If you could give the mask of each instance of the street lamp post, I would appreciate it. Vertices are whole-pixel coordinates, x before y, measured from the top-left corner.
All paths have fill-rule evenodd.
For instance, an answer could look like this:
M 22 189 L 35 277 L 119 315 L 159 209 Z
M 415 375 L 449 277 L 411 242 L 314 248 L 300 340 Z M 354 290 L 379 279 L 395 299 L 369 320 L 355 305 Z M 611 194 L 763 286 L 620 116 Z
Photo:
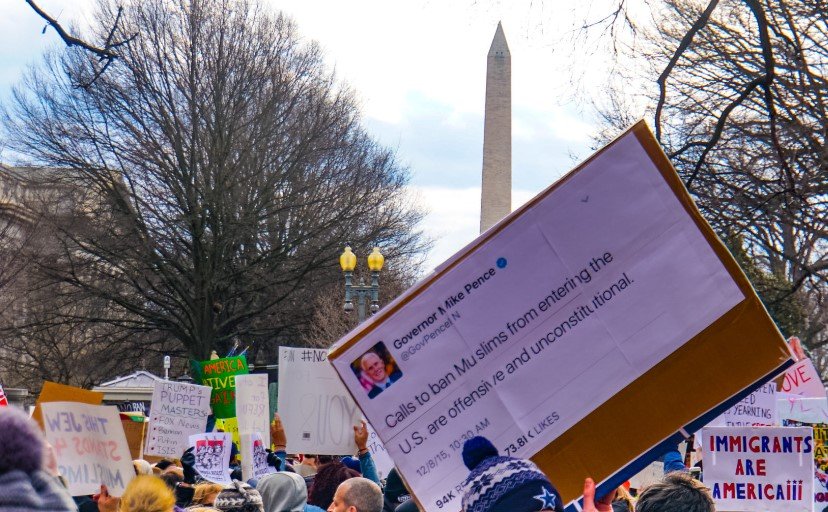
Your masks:
M 345 297 L 344 308 L 347 313 L 355 309 L 352 300 L 353 293 L 357 296 L 358 310 L 358 318 L 360 323 L 366 318 L 366 303 L 370 296 L 370 313 L 374 314 L 379 309 L 378 298 L 379 275 L 384 263 L 384 257 L 380 252 L 378 247 L 374 247 L 372 252 L 367 259 L 368 267 L 371 272 L 371 283 L 368 287 L 362 282 L 358 285 L 352 284 L 353 273 L 357 263 L 357 257 L 352 251 L 350 246 L 346 246 L 339 259 L 340 265 L 345 277 Z

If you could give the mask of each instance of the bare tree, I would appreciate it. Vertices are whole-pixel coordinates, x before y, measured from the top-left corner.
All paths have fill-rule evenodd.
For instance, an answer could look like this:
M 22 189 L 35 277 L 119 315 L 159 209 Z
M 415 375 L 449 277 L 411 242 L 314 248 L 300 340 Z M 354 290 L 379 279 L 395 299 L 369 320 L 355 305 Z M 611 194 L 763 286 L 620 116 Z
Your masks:
M 828 32 L 824 2 L 817 0 L 778 1 L 728 0 L 701 3 L 688 0 L 666 0 L 648 4 L 654 11 L 653 24 L 635 27 L 630 18 L 623 18 L 636 35 L 629 47 L 646 63 L 643 74 L 627 73 L 623 80 L 644 84 L 641 96 L 629 103 L 630 95 L 616 88 L 601 109 L 609 132 L 643 114 L 651 117 L 659 138 L 703 213 L 724 239 L 739 238 L 749 258 L 768 276 L 761 291 L 770 308 L 798 302 L 806 312 L 795 333 L 813 348 L 828 343 L 825 308 L 828 297 L 828 170 L 825 145 L 828 122 L 825 80 L 828 62 Z
M 43 265 L 43 270 L 63 286 L 61 293 L 82 295 L 118 310 L 116 315 L 83 314 L 83 322 L 111 325 L 133 332 L 160 334 L 178 341 L 191 357 L 206 358 L 212 349 L 226 350 L 236 336 L 267 352 L 279 341 L 298 337 L 312 315 L 315 295 L 339 277 L 335 261 L 347 241 L 356 246 L 382 245 L 389 258 L 402 260 L 421 252 L 424 242 L 414 226 L 421 216 L 405 199 L 406 171 L 397 165 L 391 152 L 375 143 L 362 129 L 352 94 L 325 69 L 318 46 L 301 42 L 294 24 L 282 15 L 274 15 L 252 2 L 213 0 L 171 2 L 133 0 L 122 8 L 103 2 L 88 40 L 107 38 L 111 19 L 120 18 L 113 38 L 127 41 L 103 75 L 94 56 L 78 48 L 47 56 L 42 66 L 31 71 L 3 119 L 12 147 L 36 164 L 68 170 L 100 201 L 84 203 L 91 222 L 86 230 L 61 229 L 61 265 Z

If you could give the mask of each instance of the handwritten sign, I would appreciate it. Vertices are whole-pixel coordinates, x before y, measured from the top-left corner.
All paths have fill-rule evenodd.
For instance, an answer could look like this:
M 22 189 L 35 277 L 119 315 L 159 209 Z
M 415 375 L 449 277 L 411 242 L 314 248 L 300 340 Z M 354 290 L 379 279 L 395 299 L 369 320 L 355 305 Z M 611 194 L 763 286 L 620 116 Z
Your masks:
M 806 358 L 798 362 L 784 374 L 780 387 L 780 392 L 814 398 L 821 398 L 826 397 L 826 391 L 820 377 L 811 360 Z
M 231 484 L 229 465 L 231 453 L 232 439 L 230 433 L 204 433 L 189 436 L 189 445 L 194 448 L 195 464 L 194 468 L 203 478 L 211 482 L 222 484 Z
M 266 448 L 270 446 L 270 434 L 268 378 L 267 374 L 249 374 L 236 376 L 236 415 L 238 423 L 238 432 L 243 433 L 252 433 L 257 432 L 263 436 Z
M 213 413 L 216 418 L 229 418 L 235 416 L 235 401 L 236 397 L 235 384 L 236 375 L 248 374 L 248 365 L 244 356 L 226 358 L 192 363 L 195 376 L 201 384 L 212 388 L 211 405 Z
M 376 431 L 425 510 L 459 510 L 458 489 L 468 473 L 461 456 L 464 439 L 474 435 L 487 435 L 503 455 L 532 458 L 557 486 L 568 506 L 574 508 L 587 475 L 599 480 L 599 494 L 617 486 L 637 468 L 657 457 L 652 448 L 680 431 L 766 376 L 790 366 L 790 352 L 738 266 L 700 215 L 645 124 L 639 123 L 568 175 L 501 221 L 332 347 L 328 359 Z M 657 420 L 620 429 L 612 418 L 627 414 L 633 401 L 658 409 Z M 699 360 L 714 360 L 690 386 L 678 393 L 670 376 L 697 370 Z M 597 436 L 616 439 L 611 455 L 588 441 Z M 763 341 L 743 341 L 745 328 Z
M 210 398 L 212 390 L 210 387 L 171 381 L 155 381 L 149 418 L 150 424 L 147 435 L 145 454 L 177 458 L 189 447 L 189 435 L 204 433 L 210 411 Z
M 781 512 L 811 512 L 813 508 L 813 433 L 811 428 L 741 427 L 711 427 L 703 429 L 703 444 L 705 452 L 704 473 L 705 484 L 710 488 L 718 510 L 753 512 L 757 510 Z
M 711 422 L 711 426 L 778 426 L 779 422 L 777 414 L 776 391 L 776 383 L 771 382 L 765 384 L 723 413 L 718 420 L 720 424 L 716 425 L 716 421 Z
M 278 410 L 283 420 L 287 437 L 287 452 L 292 453 L 306 453 L 339 455 L 356 453 L 356 447 L 353 437 L 353 426 L 360 423 L 362 415 L 354 402 L 327 361 L 327 351 L 318 349 L 279 347 L 279 381 Z
M 100 492 L 100 485 L 106 485 L 113 496 L 121 496 L 129 482 L 135 475 L 130 452 L 118 412 L 116 407 L 83 404 L 75 402 L 49 402 L 41 404 L 46 438 L 54 447 L 60 473 L 66 480 L 70 493 L 74 496 L 90 495 Z

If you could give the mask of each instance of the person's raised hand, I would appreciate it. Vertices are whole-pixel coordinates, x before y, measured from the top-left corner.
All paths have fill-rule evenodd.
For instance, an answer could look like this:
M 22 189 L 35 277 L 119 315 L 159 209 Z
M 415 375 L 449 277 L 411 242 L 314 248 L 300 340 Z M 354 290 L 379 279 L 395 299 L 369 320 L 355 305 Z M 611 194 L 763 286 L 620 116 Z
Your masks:
M 278 413 L 274 413 L 274 418 L 270 426 L 271 442 L 274 444 L 276 451 L 284 451 L 286 448 L 286 434 L 280 417 Z
M 361 425 L 353 427 L 354 431 L 354 440 L 359 452 L 363 453 L 367 450 L 367 446 L 369 435 L 367 424 L 365 420 L 361 420 Z
M 600 498 L 596 503 L 595 496 L 596 487 L 595 483 L 591 478 L 587 478 L 584 483 L 583 500 L 583 512 L 612 512 L 612 501 L 615 497 L 616 492 L 615 490 Z
M 108 493 L 108 489 L 105 485 L 101 485 L 101 491 L 98 496 L 97 503 L 99 512 L 117 512 L 119 507 L 120 499 L 112 496 Z

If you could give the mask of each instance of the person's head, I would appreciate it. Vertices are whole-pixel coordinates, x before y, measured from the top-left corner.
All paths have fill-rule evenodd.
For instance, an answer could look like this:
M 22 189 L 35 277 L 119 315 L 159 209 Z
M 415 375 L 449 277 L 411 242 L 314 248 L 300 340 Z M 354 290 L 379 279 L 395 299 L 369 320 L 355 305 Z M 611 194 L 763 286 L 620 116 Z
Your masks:
M 177 484 L 183 482 L 183 475 L 173 471 L 164 471 L 159 477 L 173 492 L 176 488 Z
M 265 512 L 303 512 L 308 496 L 307 487 L 303 478 L 296 473 L 278 472 L 261 477 L 256 488 L 261 494 Z
M 346 467 L 339 461 L 335 461 L 318 466 L 318 470 L 308 493 L 308 503 L 324 509 L 330 506 L 337 488 L 343 482 L 348 479 L 361 476 L 358 473 Z
M 192 502 L 193 504 L 206 505 L 213 505 L 217 496 L 223 489 L 223 485 L 212 483 L 203 483 L 195 486 Z
M 47 445 L 37 425 L 22 411 L 13 406 L 0 407 L 0 490 L 0 510 L 46 510 L 58 512 L 76 511 L 77 507 L 64 487 L 58 483 L 47 471 L 56 471 L 56 461 L 52 450 Z
M 263 504 L 261 495 L 258 491 L 247 484 L 237 480 L 233 480 L 232 484 L 220 492 L 216 498 L 213 506 L 217 509 L 224 512 L 264 512 Z
M 646 487 L 639 495 L 635 506 L 636 512 L 715 512 L 715 505 L 708 489 L 700 482 L 691 478 L 689 474 L 680 472 L 673 472 L 668 474 L 659 482 Z
M 153 476 L 142 475 L 136 477 L 128 484 L 120 501 L 119 512 L 172 512 L 175 504 L 175 498 L 173 493 L 160 478 Z
M 145 460 L 141 459 L 133 459 L 133 465 L 136 475 L 153 475 L 152 465 Z
M 370 480 L 360 477 L 355 477 L 342 482 L 337 488 L 332 502 L 326 512 L 381 512 L 383 508 L 383 499 L 382 492 L 377 484 Z
M 384 382 L 387 378 L 387 373 L 385 367 L 385 363 L 381 357 L 375 352 L 367 352 L 361 359 L 360 365 L 365 374 L 373 381 L 376 383 Z
M 0 475 L 13 470 L 19 470 L 25 473 L 30 474 L 43 468 L 45 449 L 45 441 L 36 424 L 22 411 L 14 407 L 1 407 L 0 412 Z
M 500 456 L 497 450 L 488 439 L 478 436 L 465 441 L 462 458 L 470 473 L 462 485 L 462 507 L 465 512 L 491 512 L 505 510 L 517 512 L 527 512 L 548 511 L 563 512 L 563 504 L 560 495 L 548 479 L 532 461 Z

